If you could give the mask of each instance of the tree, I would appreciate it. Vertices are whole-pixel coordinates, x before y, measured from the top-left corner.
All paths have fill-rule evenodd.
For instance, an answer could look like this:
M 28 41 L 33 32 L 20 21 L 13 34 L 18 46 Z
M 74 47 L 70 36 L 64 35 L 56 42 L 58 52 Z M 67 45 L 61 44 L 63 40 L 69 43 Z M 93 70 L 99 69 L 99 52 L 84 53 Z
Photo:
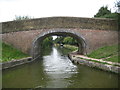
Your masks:
M 111 11 L 107 9 L 109 8 L 106 6 L 107 7 L 103 7 L 105 6 L 101 7 L 96 15 L 93 16 L 95 17 L 99 17 L 109 14 L 111 14 Z
M 120 13 L 120 1 L 116 1 L 115 6 L 117 9 L 116 11 L 119 13 Z
M 52 36 L 48 37 L 47 37 L 43 40 L 42 45 L 43 48 L 52 46 L 53 44 L 53 40 Z
M 110 9 L 109 11 L 107 7 L 101 7 L 96 15 L 94 15 L 94 17 L 101 18 L 107 18 L 116 19 L 118 22 L 118 28 L 120 28 L 120 12 L 119 14 L 120 10 L 120 1 L 117 1 L 115 4 L 116 9 L 117 7 L 117 12 L 111 13 Z
M 64 44 L 68 44 L 75 45 L 77 44 L 77 41 L 72 37 L 65 37 L 63 41 Z
M 74 37 L 64 36 L 60 36 L 58 37 L 53 41 L 55 42 L 53 43 L 64 44 L 77 45 L 78 44 L 76 40 L 77 39 L 72 38 Z
M 57 36 L 57 37 L 54 41 L 54 43 L 58 43 L 59 44 L 63 43 L 64 37 L 62 36 Z

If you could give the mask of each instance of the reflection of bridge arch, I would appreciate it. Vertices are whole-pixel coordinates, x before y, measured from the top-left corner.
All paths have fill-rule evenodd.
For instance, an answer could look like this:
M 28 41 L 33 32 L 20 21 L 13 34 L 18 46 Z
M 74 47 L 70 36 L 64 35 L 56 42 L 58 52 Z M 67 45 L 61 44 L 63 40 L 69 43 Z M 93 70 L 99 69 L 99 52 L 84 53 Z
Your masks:
M 61 35 L 61 36 L 65 35 L 70 36 L 74 38 L 78 41 L 78 49 L 79 47 L 78 53 L 83 54 L 87 53 L 86 52 L 86 45 L 87 45 L 85 40 L 81 34 L 77 32 L 69 30 L 70 29 L 50 29 L 50 30 L 39 34 L 34 40 L 32 46 L 32 54 L 33 58 L 35 58 L 39 56 L 41 51 L 40 52 L 42 40 L 49 36 L 54 35 Z

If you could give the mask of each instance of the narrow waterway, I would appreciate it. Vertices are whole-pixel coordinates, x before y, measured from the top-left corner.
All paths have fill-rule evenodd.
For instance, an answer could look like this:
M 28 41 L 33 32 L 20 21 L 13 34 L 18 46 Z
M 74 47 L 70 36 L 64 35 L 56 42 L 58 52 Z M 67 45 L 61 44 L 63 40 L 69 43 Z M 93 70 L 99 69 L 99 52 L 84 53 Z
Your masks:
M 60 47 L 54 47 L 50 48 L 47 48 L 43 50 L 43 54 L 42 57 L 35 61 L 31 63 L 18 66 L 14 68 L 3 70 L 2 77 L 2 84 L 3 88 L 40 88 L 38 87 L 45 88 L 114 88 L 118 87 L 118 76 L 115 74 L 108 72 L 103 71 L 96 69 L 91 68 L 86 66 L 79 65 L 75 65 L 68 59 L 67 55 L 70 51 L 70 50 Z

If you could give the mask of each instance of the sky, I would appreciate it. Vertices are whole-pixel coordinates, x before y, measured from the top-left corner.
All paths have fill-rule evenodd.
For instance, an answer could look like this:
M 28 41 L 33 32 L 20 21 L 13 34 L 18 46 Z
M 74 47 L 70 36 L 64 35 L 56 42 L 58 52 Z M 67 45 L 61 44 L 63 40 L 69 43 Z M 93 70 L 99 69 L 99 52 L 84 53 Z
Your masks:
M 100 7 L 105 6 L 107 5 L 109 10 L 110 8 L 112 12 L 115 12 L 115 10 L 114 8 L 116 0 L 0 0 L 0 22 L 2 22 L 11 21 L 15 19 L 15 16 L 28 16 L 36 18 L 48 17 L 63 16 L 81 17 L 87 17 L 92 18 L 97 13 L 100 8 Z

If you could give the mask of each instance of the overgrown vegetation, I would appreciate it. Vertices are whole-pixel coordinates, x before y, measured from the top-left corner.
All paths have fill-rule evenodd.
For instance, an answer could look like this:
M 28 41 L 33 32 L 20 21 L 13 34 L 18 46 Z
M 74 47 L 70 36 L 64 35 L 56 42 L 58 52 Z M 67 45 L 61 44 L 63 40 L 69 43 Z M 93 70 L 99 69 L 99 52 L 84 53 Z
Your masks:
M 100 48 L 96 50 L 95 50 L 86 56 L 94 58 L 99 59 L 110 57 L 110 58 L 104 60 L 106 61 L 119 62 L 120 62 L 120 60 L 118 58 L 118 51 L 119 53 L 118 45 L 113 45 L 109 46 L 105 46 Z
M 53 44 L 53 40 L 52 36 L 45 38 L 42 42 L 42 48 L 51 47 Z
M 96 15 L 93 16 L 95 17 L 99 17 L 109 14 L 111 14 L 111 11 L 107 9 L 109 8 L 106 6 L 107 7 L 103 7 L 105 6 L 101 7 Z
M 109 18 L 118 20 L 119 18 L 120 13 L 119 15 L 119 13 L 109 13 L 111 14 L 107 14 L 103 16 L 98 17 L 101 18 Z
M 2 43 L 2 62 L 9 61 L 14 59 L 18 59 L 26 57 L 30 56 L 28 55 L 23 53 L 15 48 L 14 48 L 10 45 L 8 45 L 4 43 Z
M 118 55 L 114 55 L 114 56 L 109 57 L 111 58 L 105 59 L 107 61 L 117 62 L 120 63 L 119 56 Z
M 78 49 L 78 44 L 76 40 L 77 39 L 72 38 L 74 37 L 66 36 L 59 36 L 54 40 L 54 44 L 64 45 L 62 46 L 72 51 L 77 51 Z
M 0 45 L 2 43 L 2 57 L 0 58 L 0 62 L 4 62 L 9 61 L 16 59 L 19 59 L 30 56 L 26 54 L 17 49 L 10 45 L 3 43 L 4 42 L 0 42 Z M 42 44 L 42 48 L 44 48 L 49 47 L 53 45 L 52 38 L 53 37 L 48 37 L 44 39 Z
M 64 45 L 64 47 L 70 49 L 72 51 L 77 51 L 78 49 L 78 47 L 71 45 Z
M 66 44 L 73 45 L 77 45 L 78 44 L 76 40 L 77 39 L 72 38 L 74 37 L 66 36 L 62 37 L 64 36 L 59 36 L 55 39 L 54 43 L 61 44 Z

